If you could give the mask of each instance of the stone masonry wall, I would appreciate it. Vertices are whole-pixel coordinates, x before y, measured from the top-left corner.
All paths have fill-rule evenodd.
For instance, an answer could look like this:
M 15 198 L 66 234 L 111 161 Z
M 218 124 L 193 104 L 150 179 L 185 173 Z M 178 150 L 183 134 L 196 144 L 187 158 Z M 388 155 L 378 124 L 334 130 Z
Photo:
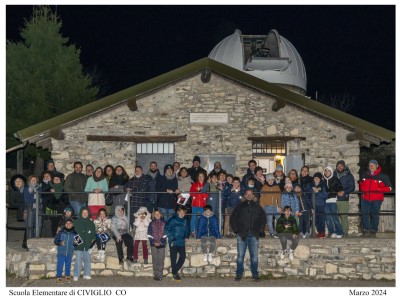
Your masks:
M 176 159 L 182 166 L 190 166 L 194 154 L 234 154 L 236 158 L 236 174 L 241 177 L 245 174 L 248 162 L 252 157 L 252 142 L 246 139 L 250 136 L 299 136 L 307 138 L 297 145 L 294 141 L 288 142 L 288 153 L 305 154 L 305 165 L 309 165 L 311 174 L 322 171 L 327 164 L 334 168 L 338 160 L 344 159 L 357 180 L 359 171 L 359 141 L 350 142 L 345 139 L 349 131 L 333 122 L 288 104 L 276 113 L 272 111 L 274 99 L 248 87 L 229 80 L 213 73 L 210 82 L 205 84 L 201 82 L 200 75 L 195 75 L 160 89 L 137 100 L 138 111 L 130 111 L 125 102 L 96 115 L 63 129 L 65 140 L 52 140 L 52 156 L 55 160 L 57 169 L 66 174 L 73 172 L 73 162 L 78 160 L 85 164 L 90 163 L 95 166 L 115 165 L 120 164 L 124 166 L 129 175 L 133 174 L 136 158 L 136 148 L 134 143 L 124 142 L 95 142 L 86 140 L 86 135 L 115 135 L 119 136 L 140 135 L 146 136 L 167 135 L 187 135 L 187 141 L 175 143 Z M 189 122 L 190 112 L 227 112 L 229 116 L 229 123 L 224 125 L 198 124 Z M 349 233 L 358 233 L 358 217 L 350 217 Z M 358 212 L 358 197 L 354 196 L 350 201 L 350 212 Z M 143 165 L 146 172 L 148 166 Z
M 291 262 L 287 256 L 282 261 L 277 254 L 280 247 L 279 239 L 261 239 L 259 247 L 259 270 L 261 275 L 271 275 L 277 278 L 291 277 L 313 279 L 354 279 L 377 280 L 382 279 L 395 280 L 395 239 L 364 239 L 356 238 L 354 239 L 309 239 L 301 240 L 299 245 L 295 251 L 295 258 Z M 53 239 L 30 239 L 28 242 L 29 252 L 14 251 L 7 249 L 7 270 L 19 277 L 27 277 L 31 279 L 50 278 L 55 277 L 56 263 L 56 248 L 53 244 Z M 235 239 L 224 239 L 217 249 L 217 254 L 211 263 L 204 262 L 199 243 L 193 240 L 189 240 L 186 247 L 187 257 L 181 272 L 183 276 L 202 277 L 234 277 L 236 268 L 237 247 Z M 142 257 L 135 265 L 127 262 L 121 267 L 118 262 L 114 241 L 110 241 L 106 248 L 106 261 L 102 263 L 96 260 L 97 250 L 92 251 L 92 275 L 112 276 L 153 277 L 152 262 L 149 254 L 149 264 L 144 266 Z M 170 268 L 169 250 L 167 249 L 164 270 L 164 276 L 171 277 Z M 249 255 L 247 251 L 245 258 L 245 277 L 251 277 Z

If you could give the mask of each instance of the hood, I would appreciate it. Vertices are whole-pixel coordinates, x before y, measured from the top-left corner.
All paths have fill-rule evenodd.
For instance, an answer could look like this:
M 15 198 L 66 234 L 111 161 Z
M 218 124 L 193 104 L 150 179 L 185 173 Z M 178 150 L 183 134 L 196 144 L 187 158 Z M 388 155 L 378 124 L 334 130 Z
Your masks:
M 371 175 L 375 176 L 379 174 L 380 173 L 382 169 L 381 166 L 378 165 L 378 167 L 376 171 L 372 174 L 370 170 L 368 168 L 368 173 Z
M 209 218 L 213 216 L 214 214 L 214 213 L 212 210 L 209 216 L 208 216 L 204 213 L 206 212 L 203 212 L 203 216 L 206 216 L 204 217 Z
M 148 216 L 150 219 L 150 214 L 146 207 L 142 206 L 141 206 L 137 212 L 135 213 L 134 214 L 135 217 L 139 217 L 140 214 L 144 212 L 148 213 L 147 214 L 147 218 Z
M 120 219 L 125 218 L 126 216 L 126 210 L 123 206 L 119 205 L 117 205 L 116 207 L 115 205 L 114 216 L 115 217 L 116 217 Z M 122 216 L 119 216 L 118 211 L 119 209 L 123 208 L 124 208 L 124 216 L 120 217 Z
M 15 185 L 15 180 L 18 178 L 22 179 L 24 183 L 24 184 L 23 188 L 26 185 L 27 181 L 26 177 L 20 174 L 15 174 L 17 175 L 12 176 L 10 180 L 10 185 L 14 191 L 18 191 L 18 190 Z
M 90 221 L 91 214 L 90 216 L 90 211 L 88 207 L 82 207 L 79 213 L 80 219 L 89 219 Z M 82 211 L 86 209 L 88 212 L 88 216 L 87 218 L 83 218 L 82 215 Z
M 333 176 L 333 172 L 334 174 L 333 169 L 333 168 L 329 166 L 328 166 L 324 168 L 323 177 L 328 180 L 332 178 Z M 331 176 L 327 177 L 325 175 L 325 170 L 328 169 L 329 169 L 331 173 Z

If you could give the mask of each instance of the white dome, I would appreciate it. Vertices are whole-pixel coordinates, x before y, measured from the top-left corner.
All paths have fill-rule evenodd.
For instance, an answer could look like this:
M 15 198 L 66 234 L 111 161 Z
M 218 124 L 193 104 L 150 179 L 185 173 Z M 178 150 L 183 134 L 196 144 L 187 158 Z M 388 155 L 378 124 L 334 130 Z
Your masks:
M 234 33 L 224 39 L 213 48 L 208 57 L 271 83 L 281 84 L 298 87 L 305 92 L 307 83 L 306 72 L 303 62 L 299 54 L 293 45 L 285 38 L 279 35 L 276 30 L 272 30 L 266 35 L 242 35 L 240 30 L 236 29 Z

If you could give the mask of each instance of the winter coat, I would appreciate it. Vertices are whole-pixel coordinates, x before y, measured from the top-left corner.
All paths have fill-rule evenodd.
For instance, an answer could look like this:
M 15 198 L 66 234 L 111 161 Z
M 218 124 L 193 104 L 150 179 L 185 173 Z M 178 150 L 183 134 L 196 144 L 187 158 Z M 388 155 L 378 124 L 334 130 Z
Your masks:
M 291 214 L 294 215 L 295 213 L 300 211 L 300 208 L 299 201 L 294 191 L 290 191 L 292 192 L 283 192 L 281 195 L 281 205 L 282 211 L 285 206 L 290 206 L 291 208 Z
M 24 187 L 26 184 L 26 178 L 22 175 L 17 174 L 13 176 L 12 176 L 10 180 L 10 198 L 9 202 L 11 207 L 17 207 L 24 208 L 25 204 L 24 197 Z M 24 185 L 19 190 L 15 185 L 15 181 L 18 177 L 24 181 Z
M 109 232 L 111 228 L 111 219 L 106 217 L 106 218 L 102 220 L 103 219 L 98 218 L 94 219 L 93 222 L 95 226 L 96 232 L 98 234 L 102 233 Z
M 187 193 L 189 192 L 191 187 L 193 183 L 193 181 L 191 177 L 190 176 L 184 177 L 179 176 L 177 179 L 178 181 L 178 189 L 183 193 Z
M 125 173 L 125 175 L 123 174 L 119 175 L 113 174 L 110 179 L 109 182 L 109 190 L 117 186 L 122 187 L 128 182 L 129 178 Z
M 134 225 L 136 227 L 134 240 L 147 240 L 148 238 L 148 227 L 151 221 L 151 216 L 146 207 L 140 207 L 138 211 L 134 215 L 135 218 Z M 144 219 L 140 219 L 140 214 L 144 212 L 148 213 Z
M 197 229 L 196 239 L 199 239 L 204 236 L 205 237 L 214 237 L 218 239 L 222 238 L 221 237 L 220 231 L 218 223 L 218 219 L 212 212 L 208 217 L 203 211 L 203 215 L 199 218 Z
M 315 193 L 315 205 L 318 206 L 325 206 L 325 203 L 328 195 L 325 184 L 322 179 L 318 185 L 316 187 L 314 181 L 306 187 L 306 193 L 307 191 L 310 195 L 312 200 L 312 193 Z M 314 192 L 313 187 L 315 187 L 319 190 L 318 191 L 317 193 Z
M 194 193 L 196 192 L 200 192 L 204 191 L 202 190 L 205 185 L 205 181 L 202 185 L 200 182 L 196 182 L 194 183 L 193 183 L 190 189 L 190 191 L 192 199 L 192 207 L 199 207 L 203 208 L 206 204 L 208 196 L 208 194 L 206 193 Z
M 156 183 L 156 188 L 157 192 L 167 192 L 167 189 L 171 190 L 174 192 L 178 189 L 178 181 L 174 174 L 172 174 L 172 175 L 169 179 L 165 176 L 160 176 Z M 158 207 L 166 209 L 173 209 L 175 205 L 176 199 L 176 195 L 175 193 L 158 193 L 157 196 Z
M 51 193 L 47 194 L 48 196 L 44 202 L 44 207 L 45 209 L 49 209 L 54 211 L 56 210 L 58 214 L 62 214 L 63 213 L 65 208 L 69 206 L 69 198 L 67 193 L 63 192 L 61 194 Z M 51 189 L 55 186 L 50 184 Z
M 25 185 L 24 190 L 24 196 L 25 206 L 28 207 L 32 207 L 30 206 L 36 207 L 36 195 L 37 195 L 36 191 L 41 192 L 41 187 L 40 185 L 32 186 L 28 184 L 29 185 Z
M 81 193 L 70 193 L 71 192 L 81 192 L 85 191 L 85 189 L 87 181 L 87 176 L 85 175 L 86 174 L 73 172 L 66 177 L 64 185 L 64 189 L 68 194 L 69 192 L 69 196 L 70 201 L 77 201 L 81 203 L 82 203 L 86 202 L 87 198 L 87 194 Z
M 57 255 L 64 256 L 72 256 L 74 253 L 74 238 L 77 234 L 74 228 L 70 230 L 63 228 L 57 234 L 54 240 L 54 244 L 57 245 Z M 64 245 L 61 245 L 61 242 L 64 242 Z
M 107 180 L 108 179 L 104 178 L 99 181 L 95 181 L 95 180 L 93 176 L 88 178 L 85 189 L 86 192 L 94 192 L 92 191 L 96 189 L 100 189 L 103 190 L 99 193 L 90 193 L 88 196 L 88 206 L 105 206 L 105 193 L 103 193 L 108 191 L 108 185 Z
M 207 194 L 209 194 L 207 199 L 206 201 L 206 205 L 210 205 L 214 214 L 218 214 L 219 212 L 220 203 L 219 194 L 219 190 L 216 185 L 211 184 L 208 182 L 207 181 L 201 191 L 204 192 L 210 192 Z M 222 200 L 222 193 L 221 195 L 221 202 Z
M 247 186 L 247 182 L 249 178 L 255 178 L 255 175 L 250 169 L 249 167 L 247 170 L 247 173 L 243 176 L 242 181 L 241 179 L 242 185 L 243 187 Z
M 234 233 L 238 235 L 244 240 L 247 236 L 249 231 L 257 240 L 259 238 L 259 234 L 264 231 L 266 215 L 263 208 L 259 204 L 254 201 L 245 200 L 241 203 L 234 209 L 230 218 L 230 225 Z
M 155 192 L 157 191 L 156 186 L 157 181 L 160 179 L 161 175 L 157 169 L 157 171 L 154 177 L 150 173 L 150 172 L 146 175 L 147 183 L 147 192 Z M 147 195 L 147 199 L 148 201 L 154 203 L 152 204 L 157 204 L 157 193 L 148 193 Z
M 261 188 L 260 198 L 259 202 L 261 207 L 270 206 L 281 207 L 281 191 L 278 185 L 275 184 L 271 186 L 267 183 Z M 270 193 L 273 192 L 275 193 Z
M 283 213 L 278 219 L 277 221 L 276 230 L 278 234 L 282 233 L 286 233 L 298 235 L 299 234 L 299 230 L 298 228 L 296 219 L 291 214 L 287 219 Z M 292 225 L 291 226 L 287 228 L 284 226 L 288 224 Z
M 135 175 L 131 178 L 128 181 L 124 187 L 125 190 L 129 188 L 131 191 L 130 197 L 131 207 L 139 208 L 140 206 L 144 206 L 146 205 L 147 197 L 146 193 L 140 193 L 143 192 L 147 192 L 147 179 L 146 177 L 143 173 L 138 179 Z
M 334 173 L 334 177 L 340 178 L 339 179 L 343 187 L 343 190 L 345 194 L 342 196 L 337 196 L 337 200 L 340 201 L 349 201 L 349 194 L 355 190 L 355 180 L 353 174 L 352 174 L 347 166 L 346 165 L 344 170 L 341 174 L 335 170 Z
M 237 192 L 235 191 L 231 191 L 232 187 L 232 185 L 229 185 L 225 190 L 223 194 L 224 203 L 225 207 L 230 208 L 234 208 L 241 203 L 243 197 L 244 191 L 243 187 L 239 189 L 241 190 Z
M 303 178 L 300 174 L 299 183 L 300 181 L 300 186 L 303 191 L 305 191 L 309 185 L 313 183 L 313 177 L 312 177 L 309 175 L 308 175 L 304 177 Z
M 192 166 L 192 167 L 188 169 L 188 173 L 191 178 L 192 178 L 193 182 L 197 182 L 197 176 L 199 172 L 202 172 L 207 173 L 207 171 L 201 167 L 196 168 Z
M 168 242 L 170 246 L 170 247 L 175 246 L 185 246 L 185 238 L 189 238 L 190 232 L 190 226 L 186 218 L 185 217 L 181 218 L 179 217 L 177 213 L 175 213 L 168 221 L 168 222 L 165 229 L 168 237 Z
M 123 191 L 123 185 L 118 185 L 118 189 L 113 187 L 109 189 L 109 192 L 113 192 L 106 195 L 112 197 L 113 202 L 111 206 L 110 211 L 115 211 L 116 206 L 123 206 L 125 209 L 126 211 L 127 204 L 126 197 L 127 193 Z
M 328 192 L 328 196 L 327 203 L 329 203 L 336 202 L 337 198 L 337 192 L 343 191 L 343 187 L 339 179 L 338 178 L 333 176 L 333 170 L 330 177 L 326 177 L 325 174 L 323 174 L 324 180 L 325 178 L 324 182 L 326 186 Z
M 90 213 L 89 209 L 85 209 L 89 212 L 89 214 L 87 218 L 83 218 L 82 215 L 82 210 L 86 208 L 81 208 L 80 215 L 78 219 L 74 221 L 74 228 L 77 234 L 79 234 L 83 242 L 82 244 L 76 246 L 75 249 L 77 251 L 87 251 L 90 247 L 92 243 L 96 238 L 96 229 L 94 224 L 90 219 Z
M 122 217 L 118 215 L 118 210 L 124 207 L 120 206 L 116 206 L 115 209 L 114 215 L 111 221 L 111 230 L 113 234 L 116 238 L 120 238 L 123 235 L 128 233 L 129 225 L 128 219 L 127 219 L 126 215 L 123 215 Z
M 158 247 L 156 248 L 165 247 L 166 243 L 167 237 L 165 229 L 166 227 L 166 223 L 163 218 L 162 218 L 158 220 L 154 220 L 149 224 L 148 229 L 148 237 L 150 242 L 150 246 L 155 246 L 156 241 L 157 242 L 161 244 L 160 245 L 155 247 Z
M 392 189 L 392 185 L 390 180 L 387 175 L 382 173 L 382 169 L 379 165 L 377 169 L 373 174 L 369 171 L 365 172 L 361 177 L 361 180 L 359 184 L 359 190 L 366 193 L 362 193 L 362 199 L 369 201 L 378 200 L 384 200 L 384 192 L 390 192 Z M 376 193 L 369 193 L 374 192 Z

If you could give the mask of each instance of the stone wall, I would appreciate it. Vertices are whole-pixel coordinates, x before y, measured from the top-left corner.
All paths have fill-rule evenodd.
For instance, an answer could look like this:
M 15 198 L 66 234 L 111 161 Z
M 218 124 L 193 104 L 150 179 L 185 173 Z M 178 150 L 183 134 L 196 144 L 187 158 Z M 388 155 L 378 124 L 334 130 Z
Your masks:
M 356 238 L 352 239 L 302 239 L 295 253 L 295 258 L 291 261 L 286 257 L 282 261 L 277 254 L 280 247 L 279 239 L 261 239 L 259 247 L 259 270 L 261 275 L 271 275 L 277 278 L 291 277 L 313 279 L 363 279 L 367 280 L 376 279 L 395 280 L 395 239 L 366 239 Z M 56 248 L 53 244 L 53 239 L 30 239 L 28 242 L 29 252 L 23 252 L 7 248 L 7 270 L 19 277 L 27 277 L 31 279 L 50 278 L 55 277 L 56 263 Z M 217 254 L 211 263 L 204 262 L 199 243 L 190 239 L 186 246 L 187 257 L 182 270 L 183 276 L 207 277 L 231 277 L 235 276 L 237 249 L 235 239 L 223 239 L 217 250 Z M 110 241 L 106 248 L 106 261 L 102 263 L 96 260 L 97 251 L 92 252 L 92 275 L 112 276 L 153 277 L 151 258 L 149 254 L 149 264 L 143 265 L 143 259 L 139 259 L 139 263 L 131 264 L 127 262 L 121 267 L 118 261 L 114 241 Z M 170 267 L 169 251 L 167 249 L 164 271 L 164 275 L 171 276 Z M 251 276 L 248 251 L 245 257 L 245 276 Z

